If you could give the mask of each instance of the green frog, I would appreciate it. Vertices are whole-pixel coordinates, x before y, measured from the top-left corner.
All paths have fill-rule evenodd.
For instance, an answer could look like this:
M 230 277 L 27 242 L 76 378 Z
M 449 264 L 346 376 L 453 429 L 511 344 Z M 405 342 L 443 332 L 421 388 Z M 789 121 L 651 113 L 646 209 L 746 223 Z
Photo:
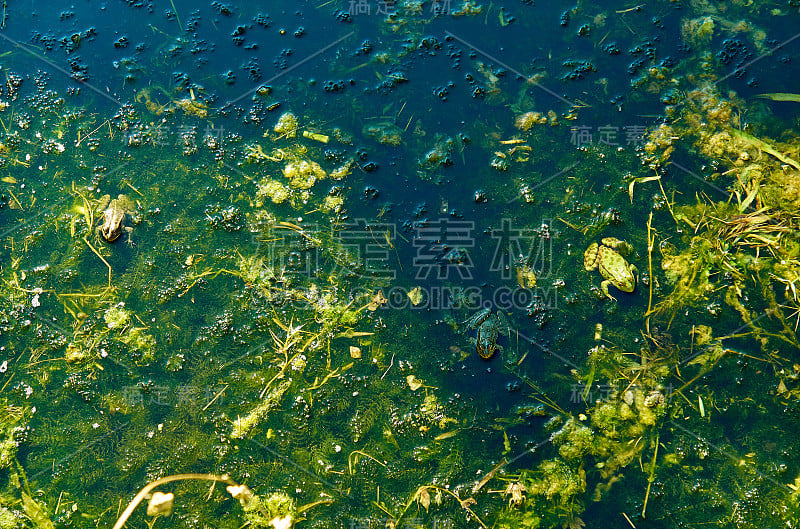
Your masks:
M 135 205 L 126 195 L 121 194 L 115 199 L 110 199 L 110 195 L 104 195 L 99 202 L 99 210 L 103 211 L 102 223 L 98 230 L 99 235 L 107 242 L 111 243 L 115 241 L 121 236 L 123 232 L 127 232 L 128 236 L 128 244 L 133 245 L 131 238 L 133 228 L 125 225 L 126 220 L 129 219 Z
M 480 311 L 463 323 L 466 323 L 468 328 L 477 331 L 476 338 L 469 340 L 475 344 L 477 352 L 482 359 L 487 360 L 493 356 L 496 350 L 504 350 L 497 342 L 498 336 L 501 334 L 509 336 L 508 323 L 502 312 L 493 313 L 491 309 L 486 308 Z
M 608 284 L 612 285 L 624 292 L 632 293 L 636 286 L 638 273 L 636 266 L 629 263 L 617 250 L 629 246 L 624 241 L 611 237 L 601 239 L 601 244 L 593 243 L 588 247 L 584 254 L 584 266 L 587 271 L 599 270 L 604 279 L 601 283 L 601 291 L 610 299 L 617 301 L 608 291 Z

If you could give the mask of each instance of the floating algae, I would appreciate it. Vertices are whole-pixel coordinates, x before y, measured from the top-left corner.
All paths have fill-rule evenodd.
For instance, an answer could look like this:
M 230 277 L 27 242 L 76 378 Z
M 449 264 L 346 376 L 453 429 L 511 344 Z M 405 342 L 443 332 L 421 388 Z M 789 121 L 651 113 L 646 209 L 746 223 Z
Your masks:
M 255 205 L 261 208 L 264 204 L 264 199 L 269 198 L 274 204 L 281 204 L 290 198 L 291 194 L 291 189 L 283 184 L 275 180 L 265 178 L 259 182 L 256 196 Z
M 363 132 L 366 136 L 374 139 L 383 145 L 397 146 L 401 145 L 403 130 L 398 126 L 392 122 L 386 121 L 365 125 L 363 128 Z
M 317 180 L 325 179 L 328 176 L 318 163 L 310 160 L 294 158 L 287 163 L 282 169 L 283 174 L 289 181 L 289 186 L 294 189 L 307 190 L 314 186 Z
M 431 27 L 465 23 L 459 14 L 477 14 L 476 4 L 402 1 L 395 13 L 375 18 L 381 37 L 366 33 L 342 2 L 320 10 L 265 14 L 214 2 L 214 25 L 198 15 L 151 17 L 155 36 L 164 24 L 190 29 L 191 37 L 171 39 L 166 64 L 175 67 L 175 94 L 124 106 L 106 123 L 98 106 L 87 107 L 58 131 L 41 122 L 42 142 L 34 135 L 41 114 L 25 107 L 49 97 L 32 74 L 36 99 L 14 98 L 14 74 L 2 86 L 3 217 L 16 230 L 6 237 L 0 316 L 0 397 L 18 405 L 35 406 L 4 446 L 10 477 L 1 514 L 9 525 L 112 525 L 117 502 L 150 481 L 195 467 L 244 475 L 255 491 L 221 480 L 245 510 L 231 509 L 225 487 L 176 487 L 172 518 L 130 520 L 130 525 L 205 525 L 287 528 L 307 517 L 303 525 L 546 527 L 593 527 L 604 513 L 627 513 L 631 525 L 667 526 L 679 510 L 682 522 L 790 525 L 796 522 L 797 470 L 781 459 L 792 442 L 792 426 L 774 427 L 774 417 L 791 415 L 800 379 L 791 359 L 796 343 L 798 258 L 796 132 L 769 128 L 783 118 L 766 116 L 724 90 L 750 81 L 727 74 L 714 47 L 741 54 L 730 64 L 736 68 L 750 51 L 727 37 L 758 40 L 753 19 L 729 25 L 757 8 L 751 3 L 689 2 L 680 10 L 631 8 L 606 15 L 582 4 L 563 12 L 554 37 L 575 50 L 610 54 L 590 63 L 604 72 L 597 86 L 549 86 L 576 102 L 575 108 L 541 91 L 565 61 L 566 46 L 545 47 L 546 61 L 531 55 L 528 40 L 510 39 L 496 54 L 509 71 L 458 39 L 463 26 L 442 37 Z M 450 276 L 442 287 L 493 294 L 501 284 L 521 296 L 508 311 L 520 331 L 491 365 L 477 366 L 463 336 L 449 331 L 459 317 L 437 315 L 436 285 L 408 274 L 422 235 L 437 224 L 470 224 L 471 278 Z M 233 50 L 282 49 L 272 66 L 284 72 L 304 57 L 316 14 L 335 19 L 333 40 L 355 29 L 353 37 L 333 46 L 328 81 L 289 77 L 229 105 L 223 90 L 206 97 L 192 77 L 216 83 L 205 48 L 205 29 L 235 24 Z M 629 238 L 643 267 L 638 292 L 615 306 L 595 299 L 579 258 L 590 239 L 614 235 Z M 146 198 L 135 248 L 103 245 L 92 238 L 92 213 L 61 210 L 64 196 L 130 193 L 133 187 Z M 619 116 L 638 116 L 646 141 L 574 148 L 566 121 L 580 107 L 624 131 Z M 468 24 L 511 34 L 558 25 L 558 6 L 522 1 L 511 10 L 488 6 Z M 515 245 L 547 218 L 547 267 L 522 246 L 506 261 L 489 262 L 486 243 Z M 551 309 L 540 296 L 551 287 L 569 324 L 537 329 L 549 352 L 523 346 L 524 327 Z M 676 49 L 663 35 L 680 29 L 680 18 L 702 21 L 693 31 L 711 33 L 707 44 Z M 236 81 L 255 87 L 267 57 L 237 62 L 254 78 Z M 259 95 L 280 97 L 282 108 L 305 109 L 275 129 L 277 104 Z M 386 250 L 391 270 L 366 266 L 363 257 Z M 82 59 L 71 53 L 72 68 L 91 57 L 91 39 L 80 34 Z M 388 134 L 369 136 L 362 125 L 389 122 Z M 717 81 L 724 96 L 693 86 L 702 79 Z M 523 92 L 517 107 L 486 107 Z M 54 107 L 41 115 L 57 121 L 71 111 Z M 323 128 L 329 122 L 355 124 L 355 132 Z M 754 78 L 776 53 L 746 68 Z M 549 104 L 558 120 L 530 113 Z M 437 182 L 403 182 L 417 171 Z M 123 102 L 129 86 L 107 83 Z M 25 490 L 20 467 L 36 476 Z M 312 512 L 299 507 L 305 501 L 326 506 Z M 463 247 L 440 233 L 442 247 Z M 463 148 L 467 134 L 477 139 L 471 152 Z M 208 113 L 194 112 L 192 92 Z M 151 362 L 141 362 L 151 335 Z M 51 36 L 32 37 L 45 50 Z M 123 480 L 108 484 L 109 467 Z M 370 202 L 377 187 L 386 203 Z M 66 106 L 82 96 L 71 89 Z M 10 458 L 18 443 L 20 466 Z M 782 40 L 778 23 L 769 34 Z M 731 436 L 732 424 L 748 425 Z
M 292 113 L 289 112 L 282 114 L 272 130 L 282 137 L 293 138 L 296 136 L 298 128 L 298 122 L 297 117 Z
M 279 383 L 275 388 L 271 389 L 258 405 L 254 408 L 244 417 L 240 417 L 234 422 L 234 426 L 229 436 L 233 439 L 239 439 L 244 437 L 255 427 L 266 418 L 271 411 L 277 408 L 284 393 L 288 390 L 292 383 L 290 378 Z

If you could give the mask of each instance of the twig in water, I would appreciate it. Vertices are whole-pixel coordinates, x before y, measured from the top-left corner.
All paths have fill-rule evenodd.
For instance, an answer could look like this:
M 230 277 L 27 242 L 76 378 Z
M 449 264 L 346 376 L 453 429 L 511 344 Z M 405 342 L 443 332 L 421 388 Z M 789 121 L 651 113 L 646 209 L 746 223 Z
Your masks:
M 393 365 L 394 359 L 394 353 L 393 353 L 389 367 L 386 370 L 382 375 L 380 378 L 382 380 L 386 375 Z

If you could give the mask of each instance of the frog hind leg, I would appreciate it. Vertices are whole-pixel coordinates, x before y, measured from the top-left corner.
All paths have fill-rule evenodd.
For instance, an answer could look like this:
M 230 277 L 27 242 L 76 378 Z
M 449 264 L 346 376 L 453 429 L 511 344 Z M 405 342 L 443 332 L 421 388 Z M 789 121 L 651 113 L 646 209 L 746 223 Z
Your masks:
M 615 297 L 612 296 L 609 292 L 608 288 L 612 281 L 608 280 L 603 280 L 600 285 L 601 289 L 605 296 L 614 301 L 617 301 Z
M 135 246 L 135 244 L 132 240 L 132 234 L 134 230 L 130 227 L 125 227 L 124 230 L 127 234 L 127 244 L 131 247 Z
M 605 245 L 624 255 L 629 255 L 632 251 L 630 244 L 625 241 L 618 239 L 614 237 L 607 237 L 603 238 L 601 242 Z
M 110 202 L 111 198 L 109 194 L 106 194 L 99 198 L 96 204 L 95 209 L 96 213 L 102 215 L 103 211 L 107 208 Z
M 587 249 L 584 253 L 584 267 L 586 271 L 593 271 L 599 269 L 599 258 L 598 260 L 599 245 L 596 243 L 592 243 Z

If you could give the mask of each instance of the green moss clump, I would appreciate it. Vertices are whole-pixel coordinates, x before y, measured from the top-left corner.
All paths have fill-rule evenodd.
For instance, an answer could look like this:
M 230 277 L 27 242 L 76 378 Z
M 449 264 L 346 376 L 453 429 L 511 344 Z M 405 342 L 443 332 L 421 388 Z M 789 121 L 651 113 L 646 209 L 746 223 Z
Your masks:
M 31 520 L 37 529 L 55 529 L 55 527 L 51 520 L 51 514 L 46 509 L 46 505 L 41 504 L 24 492 L 22 492 L 23 506 L 26 516 Z
M 538 469 L 540 477 L 530 480 L 525 486 L 531 494 L 543 496 L 549 500 L 557 498 L 564 502 L 569 502 L 576 496 L 584 492 L 586 488 L 586 477 L 584 469 L 576 469 L 559 459 L 554 459 L 543 462 Z
M 356 310 L 345 310 L 342 314 L 340 319 L 340 323 L 345 326 L 352 326 L 356 325 L 361 318 L 361 313 Z
M 453 17 L 470 16 L 475 16 L 479 14 L 483 11 L 482 5 L 476 3 L 472 0 L 464 0 L 459 8 L 451 14 Z
M 14 440 L 12 432 L 7 432 L 7 434 L 0 442 L 0 469 L 9 467 L 13 461 L 16 454 L 17 444 Z
M 686 20 L 682 23 L 681 32 L 684 39 L 696 45 L 704 44 L 708 44 L 713 36 L 715 25 L 713 19 L 709 16 Z
M 770 174 L 770 180 L 769 185 L 765 186 L 763 194 L 765 199 L 769 202 L 778 205 L 783 209 L 787 211 L 796 211 L 800 210 L 800 171 L 784 171 L 775 171 Z
M 291 189 L 275 180 L 265 178 L 260 181 L 257 188 L 255 204 L 258 207 L 263 207 L 266 198 L 269 198 L 274 204 L 281 204 L 291 197 Z
M 298 126 L 298 121 L 295 115 L 290 112 L 282 114 L 273 129 L 276 134 L 282 135 L 288 138 L 292 138 L 296 136 Z
M 620 416 L 615 403 L 607 402 L 598 404 L 591 412 L 592 424 L 608 436 L 615 437 L 619 434 L 617 432 L 620 425 Z
M 119 339 L 130 348 L 138 365 L 149 365 L 155 358 L 155 354 L 154 350 L 156 343 L 155 339 L 151 334 L 147 333 L 145 328 L 140 327 L 136 327 L 122 334 Z
M 10 510 L 5 507 L 0 506 L 0 529 L 15 529 L 21 527 L 21 520 Z
M 354 164 L 354 160 L 350 159 L 342 165 L 334 169 L 330 173 L 330 177 L 335 180 L 341 180 L 350 174 L 351 169 Z
M 124 303 L 120 303 L 113 306 L 106 310 L 104 314 L 104 320 L 109 329 L 115 329 L 122 328 L 130 322 L 130 312 L 124 309 Z
M 292 381 L 291 378 L 283 381 L 270 391 L 264 398 L 248 415 L 238 418 L 234 423 L 234 427 L 230 435 L 231 439 L 239 439 L 243 437 L 268 415 L 270 411 L 276 408 L 279 404 L 281 398 L 291 385 Z
M 367 136 L 374 139 L 380 143 L 385 145 L 398 146 L 402 143 L 402 129 L 393 123 L 389 122 L 379 122 L 381 123 L 367 125 L 363 127 L 363 133 Z
M 436 394 L 430 393 L 425 398 L 422 405 L 420 407 L 420 412 L 422 416 L 426 420 L 435 424 L 441 429 L 443 429 L 449 424 L 457 424 L 456 420 L 445 415 L 445 408 L 440 404 Z
M 526 131 L 536 124 L 547 124 L 547 117 L 540 112 L 529 111 L 519 115 L 515 120 L 515 127 L 522 131 Z
M 274 492 L 265 498 L 255 495 L 241 500 L 247 522 L 254 528 L 290 529 L 294 524 L 296 513 L 294 500 L 283 492 Z
M 282 170 L 283 174 L 289 181 L 289 186 L 294 189 L 308 190 L 315 184 L 317 180 L 326 178 L 326 173 L 319 164 L 313 161 L 305 160 L 291 160 Z
M 634 412 L 630 406 L 626 403 L 622 402 L 619 407 L 617 411 L 618 411 L 618 417 L 623 421 L 633 420 L 637 417 Z
M 595 436 L 593 430 L 581 424 L 574 418 L 570 418 L 559 431 L 553 435 L 553 443 L 559 445 L 559 453 L 565 460 L 577 460 L 591 452 Z
M 520 510 L 505 509 L 497 519 L 497 527 L 500 529 L 517 529 L 521 528 L 530 529 L 538 529 L 541 524 L 541 519 L 533 509 Z
M 695 304 L 708 298 L 715 288 L 711 280 L 712 271 L 718 266 L 716 253 L 713 248 L 712 242 L 705 237 L 697 236 L 691 238 L 688 248 L 679 253 L 669 253 L 664 255 L 661 265 L 668 282 L 674 287 L 673 293 L 660 302 L 658 306 L 659 310 L 671 309 L 678 306 Z M 676 212 L 676 219 L 691 216 L 696 212 L 693 208 L 679 208 Z
M 449 158 L 456 146 L 456 142 L 451 137 L 443 137 L 437 134 L 435 138 L 435 146 L 423 156 L 419 163 L 420 167 L 431 169 L 439 166 L 443 166 L 449 164 Z
M 67 363 L 82 363 L 86 361 L 92 357 L 85 349 L 74 343 L 69 343 L 66 348 L 65 353 L 65 359 Z
M 336 213 L 340 212 L 343 206 L 344 202 L 343 197 L 337 196 L 333 196 L 327 195 L 323 200 L 322 211 L 328 213 Z

